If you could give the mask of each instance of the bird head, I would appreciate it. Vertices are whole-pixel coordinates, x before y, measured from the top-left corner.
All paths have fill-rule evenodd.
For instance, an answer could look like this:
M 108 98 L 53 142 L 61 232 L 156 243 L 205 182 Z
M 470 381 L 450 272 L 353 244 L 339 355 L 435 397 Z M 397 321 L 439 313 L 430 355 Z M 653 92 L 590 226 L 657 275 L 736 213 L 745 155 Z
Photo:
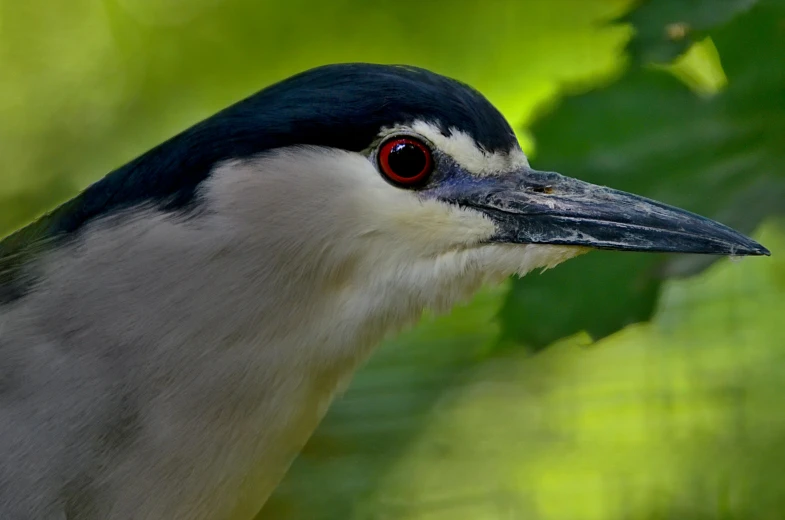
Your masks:
M 233 107 L 223 117 L 236 122 L 248 117 L 258 132 L 277 144 L 247 158 L 231 160 L 216 168 L 208 189 L 227 204 L 223 211 L 244 212 L 255 228 L 270 232 L 271 215 L 279 215 L 272 221 L 280 225 L 273 248 L 298 255 L 313 262 L 314 280 L 338 280 L 352 270 L 373 294 L 389 301 L 392 287 L 418 297 L 428 306 L 447 307 L 485 283 L 542 267 L 547 268 L 592 249 L 725 255 L 754 255 L 769 254 L 760 244 L 713 220 L 652 200 L 531 167 L 507 121 L 497 109 L 477 91 L 457 81 L 413 67 L 351 64 L 321 67 L 288 79 Z
M 717 222 L 652 200 L 531 167 L 506 119 L 488 100 L 467 84 L 415 67 L 341 63 L 309 70 L 273 85 L 204 120 L 105 177 L 39 223 L 36 234 L 50 237 L 74 236 L 87 225 L 112 217 L 134 219 L 142 209 L 166 217 L 202 219 L 205 223 L 197 242 L 210 244 L 211 258 L 236 258 L 234 264 L 212 264 L 216 270 L 236 270 L 279 291 L 299 284 L 315 294 L 342 295 L 331 300 L 382 316 L 412 314 L 424 307 L 446 309 L 487 282 L 553 265 L 592 249 L 732 255 L 768 255 L 765 247 Z M 142 222 L 159 222 L 148 213 Z

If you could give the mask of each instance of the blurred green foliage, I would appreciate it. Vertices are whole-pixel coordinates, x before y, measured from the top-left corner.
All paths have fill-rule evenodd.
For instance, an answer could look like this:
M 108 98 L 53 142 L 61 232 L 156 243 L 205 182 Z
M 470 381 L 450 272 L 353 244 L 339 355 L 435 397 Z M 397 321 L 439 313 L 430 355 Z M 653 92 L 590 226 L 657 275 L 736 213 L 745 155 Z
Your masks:
M 501 518 L 582 520 L 620 518 L 651 519 L 737 519 L 782 518 L 785 481 L 777 476 L 785 461 L 785 416 L 776 405 L 785 388 L 782 367 L 785 362 L 785 330 L 776 326 L 785 312 L 785 263 L 780 257 L 769 263 L 746 261 L 739 266 L 726 260 L 695 279 L 668 283 L 651 323 L 628 328 L 587 349 L 583 335 L 561 341 L 534 358 L 511 353 L 478 364 L 462 383 L 446 392 L 431 412 L 427 427 L 397 462 L 367 503 L 357 507 L 389 509 L 388 518 L 496 519 Z M 760 238 L 771 245 L 775 255 L 785 250 L 785 220 L 762 229 Z
M 785 480 L 779 476 L 785 445 L 785 416 L 779 412 L 785 344 L 779 321 L 785 310 L 785 221 L 762 219 L 785 210 L 785 0 L 452 0 L 373 2 L 361 0 L 267 2 L 254 0 L 0 0 L 0 235 L 14 229 L 165 138 L 234 101 L 302 69 L 329 62 L 364 61 L 416 64 L 463 80 L 482 90 L 511 120 L 535 166 L 661 199 L 711 216 L 758 236 L 775 256 L 735 265 L 724 259 L 705 272 L 706 259 L 594 252 L 551 270 L 484 291 L 470 304 L 440 318 L 427 317 L 418 328 L 386 343 L 333 409 L 259 519 L 552 519 L 556 520 L 755 519 L 781 518 L 785 507 Z

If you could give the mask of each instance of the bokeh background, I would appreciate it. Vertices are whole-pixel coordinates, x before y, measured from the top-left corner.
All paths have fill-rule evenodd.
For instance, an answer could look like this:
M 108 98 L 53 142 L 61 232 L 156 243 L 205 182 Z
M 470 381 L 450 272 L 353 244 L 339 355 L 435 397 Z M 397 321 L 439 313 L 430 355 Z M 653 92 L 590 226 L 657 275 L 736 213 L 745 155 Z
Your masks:
M 258 519 L 526 520 L 748 520 L 785 518 L 785 170 L 785 0 L 329 0 L 0 0 L 0 236 L 8 233 L 169 136 L 266 85 L 304 69 L 329 62 L 360 61 L 416 64 L 466 81 L 485 93 L 509 118 L 534 166 L 654 197 L 716 218 L 760 239 L 774 256 L 743 260 L 609 253 L 591 253 L 550 271 L 490 288 L 446 317 L 425 316 L 419 327 L 387 342 L 335 406 Z

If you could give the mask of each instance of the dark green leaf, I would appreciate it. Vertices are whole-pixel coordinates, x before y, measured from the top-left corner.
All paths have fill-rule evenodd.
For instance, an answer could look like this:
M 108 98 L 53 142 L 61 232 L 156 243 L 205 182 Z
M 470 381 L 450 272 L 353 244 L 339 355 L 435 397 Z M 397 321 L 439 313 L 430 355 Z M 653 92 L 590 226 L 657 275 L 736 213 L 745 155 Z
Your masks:
M 701 213 L 750 233 L 766 215 L 785 211 L 785 59 L 785 10 L 770 4 L 761 4 L 710 33 L 724 62 L 729 81 L 727 91 L 710 98 L 695 95 L 664 70 L 632 68 L 620 81 L 608 88 L 569 98 L 550 116 L 533 125 L 538 144 L 537 169 L 550 169 L 595 183 L 634 192 Z M 622 253 L 592 253 L 541 276 L 529 276 L 516 281 L 501 314 L 505 336 L 537 348 L 583 329 L 600 338 L 632 322 L 648 319 L 656 297 L 659 277 L 694 272 L 708 265 L 707 257 L 626 256 Z M 664 15 L 673 12 L 671 2 L 656 2 L 646 11 L 664 5 Z M 703 20 L 714 20 L 708 13 Z
M 644 0 L 640 6 L 620 20 L 633 24 L 637 34 L 629 41 L 627 49 L 633 58 L 640 63 L 662 63 L 671 61 L 688 49 L 690 45 L 702 39 L 709 30 L 727 22 L 738 14 L 751 8 L 759 0 Z
M 623 326 L 648 319 L 653 310 L 659 283 L 652 273 L 657 264 L 657 257 L 643 254 L 618 255 L 611 252 L 597 252 L 570 261 L 541 275 L 529 274 L 522 280 L 516 280 L 500 312 L 499 318 L 503 324 L 503 344 L 523 340 L 533 351 L 547 346 L 557 339 L 585 330 L 594 338 L 601 338 L 614 332 Z M 623 279 L 628 283 L 616 283 L 617 279 Z

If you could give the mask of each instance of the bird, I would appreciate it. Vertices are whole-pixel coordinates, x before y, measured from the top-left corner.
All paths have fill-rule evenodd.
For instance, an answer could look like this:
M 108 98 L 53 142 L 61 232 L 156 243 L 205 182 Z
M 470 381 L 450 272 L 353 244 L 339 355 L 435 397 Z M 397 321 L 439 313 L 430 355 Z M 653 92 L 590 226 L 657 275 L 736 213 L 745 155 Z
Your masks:
M 251 520 L 260 510 L 331 405 L 382 339 L 416 323 L 424 311 L 445 312 L 483 287 L 596 250 L 750 256 L 770 255 L 761 244 L 715 221 L 657 201 L 531 167 L 508 121 L 483 94 L 461 81 L 416 66 L 340 62 L 305 70 L 264 88 L 184 130 L 98 180 L 67 201 L 1 240 L 0 252 L 0 518 L 11 520 Z

